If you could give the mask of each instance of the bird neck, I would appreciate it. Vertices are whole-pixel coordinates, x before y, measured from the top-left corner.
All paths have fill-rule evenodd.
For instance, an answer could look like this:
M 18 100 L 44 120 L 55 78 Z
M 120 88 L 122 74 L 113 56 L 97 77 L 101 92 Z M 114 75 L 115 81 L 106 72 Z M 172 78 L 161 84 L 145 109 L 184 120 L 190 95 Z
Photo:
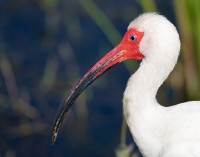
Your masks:
M 149 101 L 152 100 L 154 101 L 158 90 L 159 88 L 166 79 L 174 67 L 175 64 L 169 63 L 168 64 L 169 61 L 168 60 L 162 61 L 150 58 L 144 58 L 139 68 L 130 78 L 128 82 L 124 95 L 125 100 L 126 98 L 132 101 L 137 102 L 137 100 L 143 101 L 143 104 L 147 104 L 144 101 Z M 137 104 L 140 105 L 142 105 L 141 104 Z
M 159 140 L 161 133 L 157 133 L 157 131 L 155 135 L 155 130 L 163 130 L 159 129 L 159 125 L 158 118 L 161 122 L 163 116 L 165 112 L 164 108 L 156 101 L 156 94 L 159 88 L 171 71 L 174 66 L 170 61 L 171 64 L 167 64 L 166 62 L 160 62 L 156 60 L 151 60 L 144 58 L 139 68 L 130 78 L 128 82 L 127 87 L 124 93 L 123 105 L 124 111 L 124 115 L 126 119 L 127 123 L 134 138 L 134 139 L 143 155 L 147 154 L 151 154 L 151 156 L 157 156 L 159 148 Z

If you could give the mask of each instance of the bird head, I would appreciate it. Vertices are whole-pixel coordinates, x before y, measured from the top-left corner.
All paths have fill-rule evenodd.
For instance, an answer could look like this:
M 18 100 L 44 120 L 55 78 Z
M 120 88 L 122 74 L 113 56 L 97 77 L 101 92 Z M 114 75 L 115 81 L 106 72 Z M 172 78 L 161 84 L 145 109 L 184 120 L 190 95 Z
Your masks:
M 172 40 L 168 34 L 161 31 L 165 31 L 164 27 L 163 29 L 159 28 L 159 24 L 163 28 L 163 23 L 167 23 L 174 32 L 174 26 L 165 18 L 163 16 L 153 13 L 145 14 L 140 16 L 130 23 L 127 31 L 119 44 L 112 50 L 107 54 L 92 67 L 74 87 L 66 98 L 65 98 L 61 108 L 54 125 L 52 139 L 53 144 L 57 137 L 58 132 L 63 120 L 76 99 L 90 84 L 103 74 L 109 69 L 115 65 L 126 60 L 141 60 L 144 58 L 149 58 L 150 55 L 148 50 L 157 48 L 154 46 L 161 46 L 156 44 L 154 40 L 158 40 L 158 44 L 164 44 L 159 42 L 159 38 L 161 35 L 161 39 L 165 38 L 169 40 Z M 155 33 L 160 33 L 159 37 L 155 37 L 158 35 Z M 158 55 L 157 53 L 152 56 Z M 163 34 L 166 37 L 162 37 Z M 154 53 L 153 51 L 150 53 Z M 168 42 L 171 43 L 171 41 Z
M 177 31 L 175 26 L 166 18 L 163 16 L 156 13 L 146 13 L 141 15 L 131 22 L 128 27 L 128 31 L 132 29 L 134 29 L 140 32 L 141 32 L 145 33 L 140 43 L 139 48 L 140 53 L 145 56 L 145 60 L 151 60 L 151 62 L 161 62 L 166 65 L 168 65 L 172 62 L 174 66 L 174 64 L 177 60 L 179 54 L 180 48 L 180 42 L 179 35 Z

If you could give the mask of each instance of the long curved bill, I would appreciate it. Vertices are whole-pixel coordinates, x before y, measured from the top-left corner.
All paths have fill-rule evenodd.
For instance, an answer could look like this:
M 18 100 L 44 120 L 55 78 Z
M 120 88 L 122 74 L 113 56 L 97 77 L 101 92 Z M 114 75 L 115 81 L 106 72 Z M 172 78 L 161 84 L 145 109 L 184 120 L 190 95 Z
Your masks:
M 92 67 L 76 85 L 71 91 L 68 96 L 68 97 L 65 98 L 59 113 L 54 124 L 52 136 L 52 142 L 53 144 L 56 140 L 58 133 L 58 132 L 65 117 L 72 106 L 74 102 L 81 93 L 94 81 L 103 74 L 109 69 L 113 67 L 115 65 L 125 60 L 130 59 L 135 59 L 137 60 L 142 59 L 143 56 L 142 55 L 137 53 L 135 54 L 135 58 L 133 58 L 133 54 L 129 52 L 128 48 L 127 50 L 127 45 L 123 44 L 123 40 L 121 43 L 112 50 L 99 61 Z

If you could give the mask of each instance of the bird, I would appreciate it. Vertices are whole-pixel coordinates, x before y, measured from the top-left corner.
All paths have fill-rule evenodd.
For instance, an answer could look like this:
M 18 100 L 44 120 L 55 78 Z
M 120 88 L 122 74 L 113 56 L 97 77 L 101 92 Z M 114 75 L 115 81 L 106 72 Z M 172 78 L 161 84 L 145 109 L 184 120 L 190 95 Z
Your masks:
M 65 98 L 55 121 L 52 134 L 52 142 L 54 143 L 56 139 L 62 123 L 77 97 L 93 82 L 99 77 L 111 68 L 120 63 L 126 60 L 139 60 L 140 64 L 137 71 L 130 77 L 123 95 L 123 112 L 127 123 L 133 138 L 143 156 L 146 157 L 200 157 L 200 101 L 194 101 L 184 102 L 173 106 L 165 107 L 159 104 L 156 98 L 158 90 L 174 68 L 177 62 L 179 56 L 181 44 L 179 35 L 176 28 L 166 17 L 155 12 L 148 12 L 140 15 L 131 22 L 130 23 L 124 36 L 119 44 L 95 64 L 74 87 Z

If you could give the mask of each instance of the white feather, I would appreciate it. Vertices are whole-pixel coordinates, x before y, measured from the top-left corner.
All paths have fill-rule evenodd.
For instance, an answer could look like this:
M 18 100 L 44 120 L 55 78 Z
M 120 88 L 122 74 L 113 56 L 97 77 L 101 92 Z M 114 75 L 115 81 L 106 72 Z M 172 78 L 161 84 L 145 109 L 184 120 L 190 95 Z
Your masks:
M 141 15 L 129 24 L 128 29 L 132 28 L 145 33 L 140 44 L 140 51 L 145 56 L 138 70 L 130 78 L 128 82 L 127 87 L 124 93 L 124 97 L 123 101 L 124 105 L 124 113 L 129 127 L 135 141 L 144 157 L 200 157 L 200 102 L 196 101 L 183 103 L 170 107 L 164 107 L 159 104 L 156 99 L 156 95 L 157 91 L 174 67 L 177 61 L 180 49 L 180 42 L 178 33 L 174 25 L 164 17 L 155 13 L 147 13 Z

